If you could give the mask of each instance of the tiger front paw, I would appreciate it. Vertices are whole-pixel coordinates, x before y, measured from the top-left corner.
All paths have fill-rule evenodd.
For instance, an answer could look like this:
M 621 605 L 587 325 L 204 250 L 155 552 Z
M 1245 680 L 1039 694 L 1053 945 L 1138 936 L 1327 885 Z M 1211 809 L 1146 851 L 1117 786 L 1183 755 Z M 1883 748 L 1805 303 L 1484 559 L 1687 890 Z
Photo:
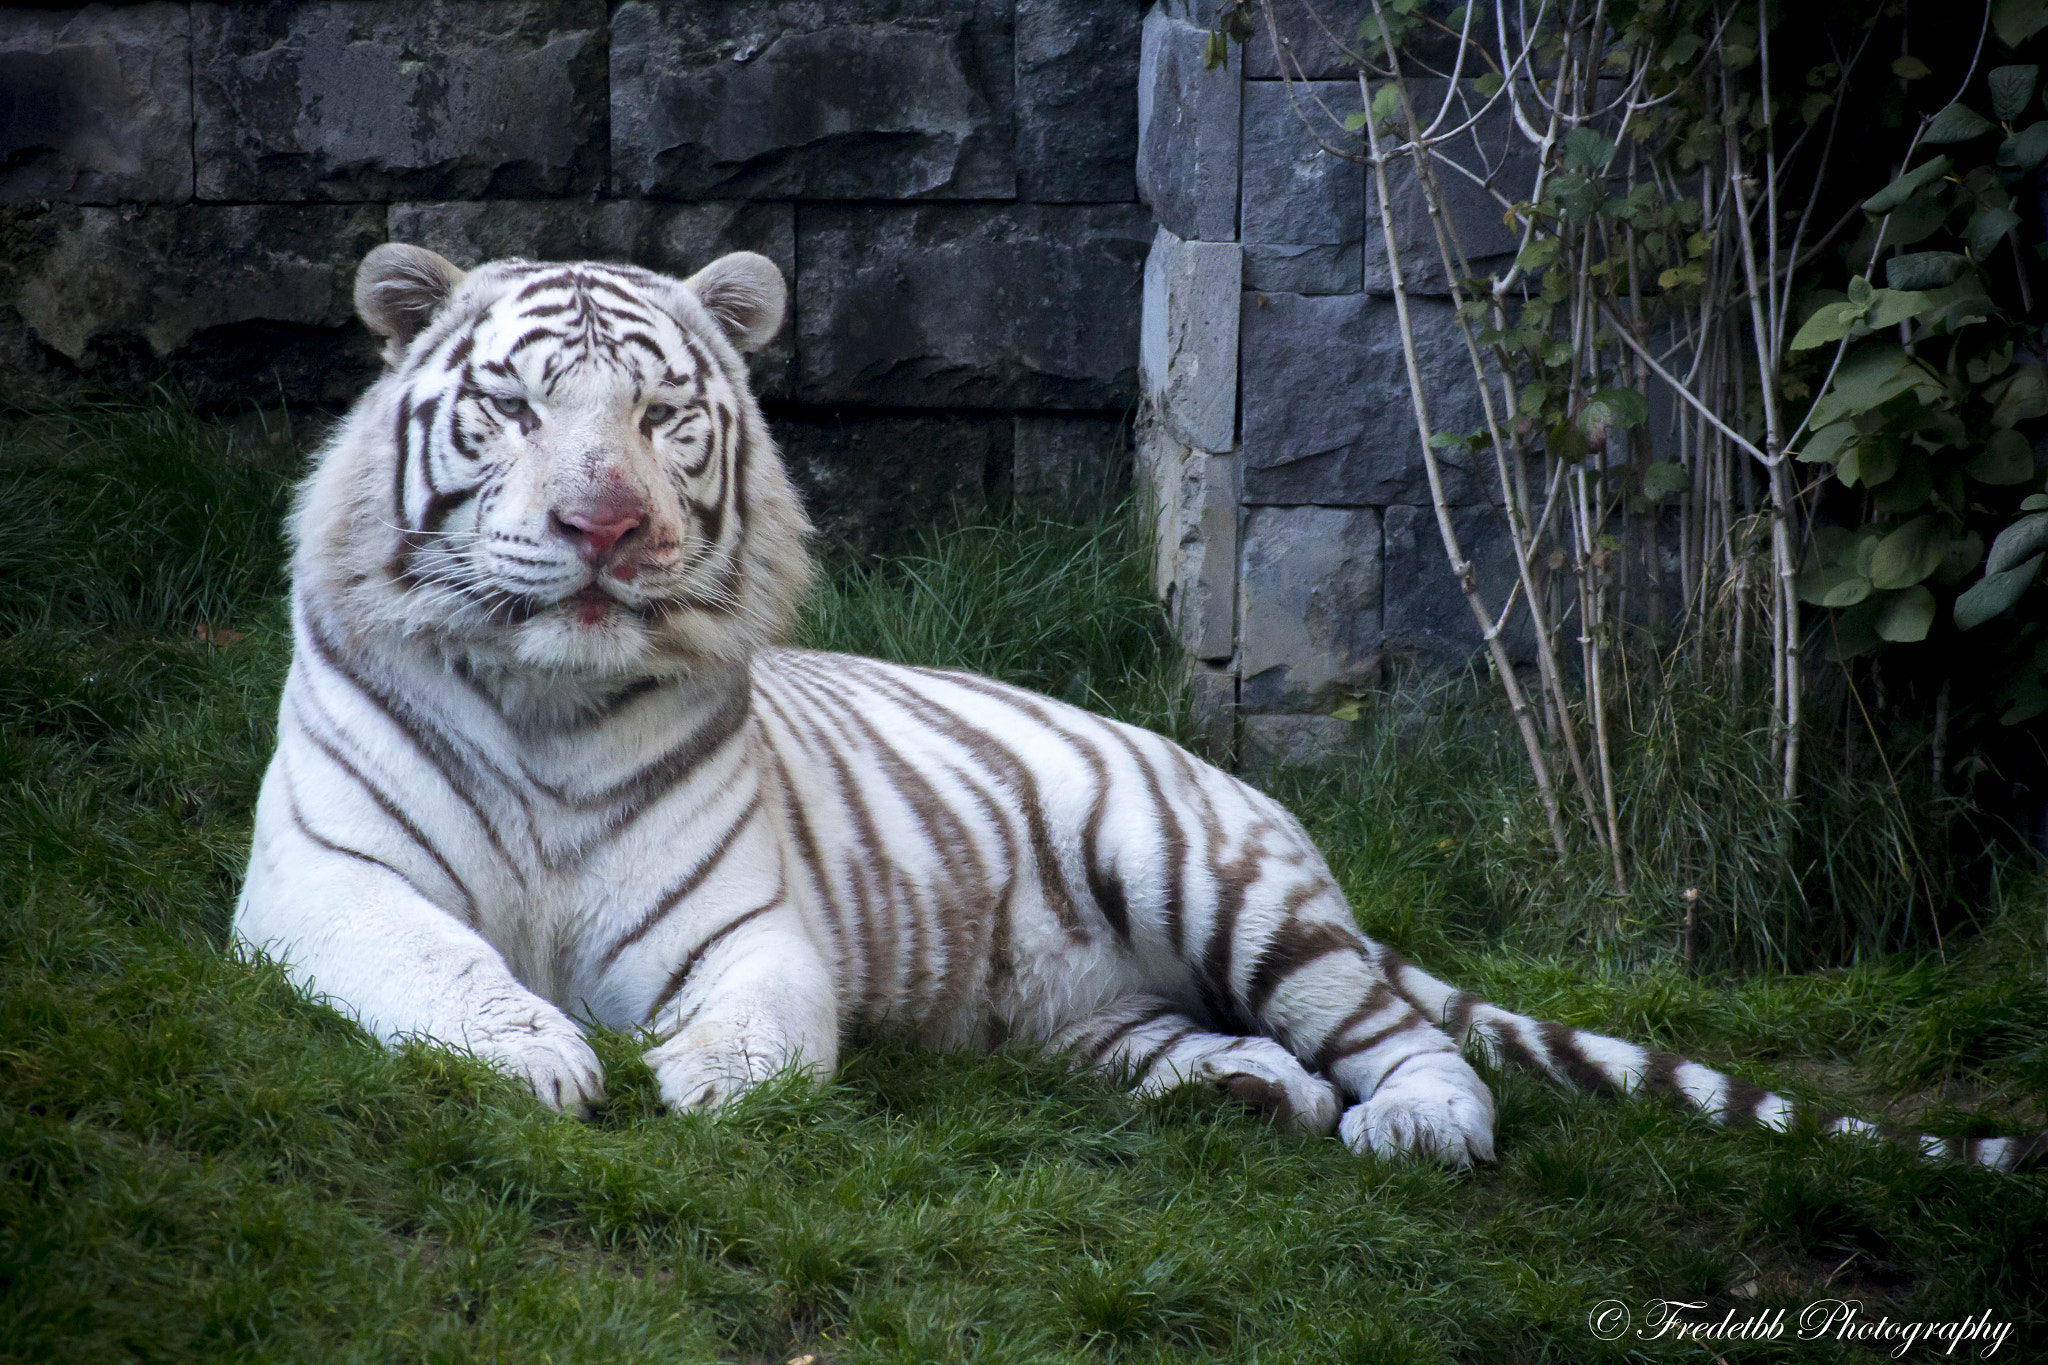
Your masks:
M 565 1018 L 558 1020 L 541 1019 L 496 1027 L 480 1036 L 472 1034 L 467 1044 L 475 1056 L 525 1082 L 544 1105 L 579 1118 L 589 1118 L 592 1106 L 604 1098 L 601 1062 L 574 1024 Z
M 1495 1113 L 1491 1093 L 1468 1064 L 1452 1053 L 1414 1056 L 1388 1076 L 1369 1099 L 1346 1110 L 1338 1126 L 1339 1136 L 1356 1152 L 1424 1154 L 1453 1169 L 1492 1160 Z
M 729 1025 L 701 1024 L 683 1031 L 642 1055 L 656 1076 L 662 1100 L 673 1112 L 715 1112 L 800 1060 L 800 1050 L 779 1036 Z

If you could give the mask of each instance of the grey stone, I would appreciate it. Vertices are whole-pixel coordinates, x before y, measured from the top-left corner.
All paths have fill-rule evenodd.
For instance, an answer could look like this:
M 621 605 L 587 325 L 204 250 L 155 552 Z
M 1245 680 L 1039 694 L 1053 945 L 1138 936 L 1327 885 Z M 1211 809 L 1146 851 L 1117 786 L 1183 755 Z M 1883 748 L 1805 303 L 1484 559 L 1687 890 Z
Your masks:
M 1241 717 L 1245 766 L 1251 773 L 1265 773 L 1281 765 L 1326 766 L 1340 762 L 1357 749 L 1356 724 L 1330 715 L 1248 715 Z
M 190 23 L 185 5 L 152 3 L 118 8 L 102 5 L 59 11 L 0 9 L 0 202 L 43 200 L 95 203 L 184 201 L 193 189 Z
M 1188 666 L 1189 712 L 1195 751 L 1214 763 L 1228 766 L 1234 759 L 1237 712 L 1235 674 L 1231 666 L 1191 661 Z
M 356 263 L 385 237 L 381 206 L 186 206 L 143 209 L 62 206 L 12 210 L 0 217 L 0 335 L 0 352 L 37 358 L 50 394 L 82 379 L 133 385 L 169 372 L 205 404 L 254 394 L 268 401 L 335 402 L 350 400 L 377 369 L 367 332 L 353 321 L 352 288 Z
M 207 200 L 369 200 L 543 196 L 591 193 L 603 188 L 606 172 L 606 18 L 603 0 L 438 0 L 403 4 L 327 3 L 289 5 L 195 4 L 193 14 L 198 196 Z
M 1139 342 L 1139 385 L 1162 422 L 1184 443 L 1214 452 L 1230 451 L 1235 441 L 1241 265 L 1241 250 L 1235 243 L 1187 242 L 1164 227 L 1158 228 L 1145 263 L 1142 324 Z
M 1140 494 L 1153 527 L 1153 589 L 1165 605 L 1183 651 L 1193 659 L 1219 663 L 1230 658 L 1236 649 L 1237 524 L 1240 483 L 1237 457 L 1212 455 L 1178 442 L 1147 406 L 1141 410 L 1137 436 Z
M 1386 590 L 1384 607 L 1385 645 L 1389 656 L 1435 668 L 1457 668 L 1483 655 L 1484 644 L 1470 606 L 1451 571 L 1434 510 L 1427 506 L 1390 506 L 1384 511 Z M 1512 543 L 1502 514 L 1490 507 L 1453 508 L 1452 523 L 1463 553 L 1472 561 L 1482 599 L 1496 620 L 1518 578 Z M 1502 638 L 1512 663 L 1534 662 L 1534 638 L 1524 610 L 1516 610 Z
M 1382 642 L 1382 562 L 1381 519 L 1377 508 L 1253 507 L 1245 513 L 1239 581 L 1239 701 L 1246 713 L 1324 712 L 1375 686 L 1379 680 Z
M 762 4 L 657 4 L 631 0 L 617 8 L 611 23 L 611 95 L 615 193 L 684 198 L 1007 198 L 1015 195 L 1012 112 L 1015 73 L 1009 7 L 992 0 L 834 0 L 775 0 Z
M 1228 660 L 1236 651 L 1238 458 L 1189 450 L 1181 465 L 1175 490 L 1168 611 L 1184 652 L 1196 660 Z
M 1362 243 L 1355 242 L 1341 245 L 1286 245 L 1266 243 L 1247 243 L 1244 247 L 1243 285 L 1246 290 L 1320 295 L 1358 293 L 1363 287 Z
M 790 472 L 802 492 L 823 548 L 832 554 L 890 552 L 915 549 L 930 532 L 960 525 L 983 514 L 991 473 L 1009 462 L 1013 425 L 1008 417 L 970 417 L 953 414 L 911 417 L 810 409 L 782 412 L 770 409 L 769 423 Z
M 1343 130 L 1342 119 L 1362 107 L 1356 82 L 1255 82 L 1246 84 L 1243 97 L 1243 151 L 1240 233 L 1248 248 L 1255 244 L 1351 247 L 1355 255 L 1365 234 L 1365 166 L 1327 149 L 1355 150 L 1360 138 Z
M 1037 202 L 1129 201 L 1135 197 L 1134 165 L 1138 148 L 1136 83 L 1141 15 L 1136 4 L 1103 4 L 1096 0 L 1018 0 L 1015 11 L 1017 186 L 1020 197 Z
M 1444 216 L 1475 277 L 1506 269 L 1520 245 L 1519 234 L 1503 222 L 1504 204 L 1525 200 L 1533 193 L 1538 160 L 1536 150 L 1521 136 L 1504 101 L 1478 118 L 1473 128 L 1437 147 L 1438 155 L 1465 168 L 1469 176 L 1440 163 L 1434 169 L 1444 202 Z M 1411 159 L 1403 158 L 1389 164 L 1388 175 L 1397 246 L 1408 289 L 1413 294 L 1448 297 L 1450 290 L 1424 193 Z M 1372 293 L 1392 295 L 1391 273 L 1374 185 L 1367 179 L 1368 230 L 1364 248 L 1365 288 Z M 1444 109 L 1449 82 L 1439 79 L 1420 79 L 1409 82 L 1419 117 L 1428 122 Z M 1446 115 L 1446 127 L 1455 127 L 1478 115 L 1486 102 L 1469 81 L 1461 83 Z M 1486 180 L 1490 188 L 1482 188 L 1472 177 Z
M 1395 304 L 1369 296 L 1307 297 L 1285 293 L 1246 297 L 1241 318 L 1241 389 L 1246 502 L 1278 504 L 1303 503 L 1350 506 L 1427 501 L 1431 495 L 1414 419 Z M 1467 352 L 1449 303 L 1415 299 L 1410 310 L 1433 429 L 1463 434 L 1483 428 L 1485 419 Z M 1481 502 L 1489 498 L 1491 461 L 1459 448 L 1439 451 L 1447 499 L 1454 504 Z
M 1188 446 L 1174 438 L 1159 420 L 1150 402 L 1140 404 L 1134 436 L 1134 482 L 1142 514 L 1149 525 L 1152 554 L 1151 577 L 1153 592 L 1164 603 L 1173 591 L 1181 531 L 1180 494 L 1183 468 L 1192 453 Z
M 1019 414 L 1014 417 L 1011 474 L 1011 505 L 1023 510 L 1056 517 L 1094 518 L 1104 515 L 1121 501 L 1130 481 L 1129 426 L 1121 417 Z
M 798 206 L 797 234 L 801 276 L 797 300 L 800 395 L 809 402 L 1098 410 L 1124 408 L 1135 396 L 1139 309 L 1144 251 L 1152 229 L 1137 205 L 1067 206 Z
M 1139 70 L 1137 187 L 1141 199 L 1151 206 L 1158 222 L 1182 239 L 1236 241 L 1240 155 L 1240 81 L 1236 70 L 1204 70 L 1202 56 L 1206 32 L 1156 9 L 1144 19 Z
M 618 200 L 593 203 L 554 200 L 492 201 L 392 205 L 389 215 L 389 239 L 428 247 L 466 268 L 510 255 L 543 260 L 597 259 L 628 262 L 683 277 L 730 251 L 750 250 L 770 257 L 795 284 L 795 209 L 792 204 L 723 201 L 686 204 Z M 747 358 L 757 396 L 782 399 L 794 392 L 794 313 L 792 309 L 778 337 Z

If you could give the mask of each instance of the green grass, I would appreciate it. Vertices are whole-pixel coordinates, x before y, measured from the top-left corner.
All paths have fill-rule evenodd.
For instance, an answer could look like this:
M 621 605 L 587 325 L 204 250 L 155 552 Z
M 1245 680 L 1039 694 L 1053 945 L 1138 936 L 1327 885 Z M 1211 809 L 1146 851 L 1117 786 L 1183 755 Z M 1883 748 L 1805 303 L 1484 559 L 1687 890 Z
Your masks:
M 1878 1146 L 1717 1132 L 1657 1104 L 1584 1100 L 1518 1075 L 1500 1077 L 1500 1163 L 1462 1176 L 1281 1133 L 1201 1092 L 1142 1103 L 1042 1055 L 926 1055 L 882 1045 L 856 1051 L 830 1086 L 771 1088 L 716 1122 L 663 1115 L 632 1038 L 601 1034 L 611 1097 L 590 1123 L 552 1116 L 484 1066 L 433 1048 L 387 1052 L 224 944 L 287 647 L 276 534 L 291 458 L 237 447 L 171 408 L 90 412 L 52 433 L 1 436 L 0 645 L 0 1360 L 450 1361 L 927 1360 L 1551 1361 L 1712 1358 L 1669 1341 L 1598 1342 L 1586 1317 L 1601 1299 L 1697 1298 L 1741 1313 L 1847 1295 L 1891 1316 L 1939 1322 L 1989 1310 L 2019 1334 L 1995 1359 L 2018 1360 L 2048 1344 L 2048 1179 L 1935 1169 Z M 1765 1081 L 1872 1110 L 1899 1092 L 1941 1132 L 2044 1122 L 2048 1044 L 2037 882 L 2014 875 L 1945 957 L 1872 957 L 1820 974 L 1693 977 L 1646 925 L 1690 858 L 1619 906 L 1578 865 L 1558 870 L 1530 832 L 1519 777 L 1489 707 L 1455 696 L 1382 708 L 1349 772 L 1272 778 L 1317 833 L 1368 928 L 1514 1007 L 1677 1046 Z M 1121 529 L 1015 525 L 956 533 L 902 562 L 832 574 L 805 627 L 810 642 L 990 671 L 1170 729 L 1179 715 L 1171 654 L 1144 591 L 1142 550 Z M 1786 1342 L 1721 1347 L 1727 1361 L 1891 1359 L 1889 1348 Z M 1699 796 L 1708 831 L 1730 827 L 1724 797 Z

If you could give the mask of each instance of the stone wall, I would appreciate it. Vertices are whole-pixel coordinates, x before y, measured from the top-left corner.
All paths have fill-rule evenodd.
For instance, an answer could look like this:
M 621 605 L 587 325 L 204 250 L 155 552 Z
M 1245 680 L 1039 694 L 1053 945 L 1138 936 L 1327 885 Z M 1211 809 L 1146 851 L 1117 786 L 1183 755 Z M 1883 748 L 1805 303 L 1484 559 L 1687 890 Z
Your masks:
M 1416 432 L 1379 210 L 1364 165 L 1326 151 L 1362 145 L 1341 123 L 1361 106 L 1355 66 L 1326 37 L 1356 33 L 1365 4 L 1318 0 L 1327 28 L 1309 22 L 1298 6 L 1278 5 L 1280 28 L 1311 79 L 1289 88 L 1263 31 L 1221 70 L 1204 70 L 1204 0 L 1162 0 L 1145 15 L 1140 42 L 1138 184 L 1157 221 L 1144 279 L 1137 464 L 1140 486 L 1158 515 L 1155 579 L 1194 667 L 1197 701 L 1219 748 L 1238 735 L 1252 754 L 1309 758 L 1347 743 L 1356 702 L 1405 670 L 1457 667 L 1474 657 L 1481 641 L 1446 564 Z M 1394 222 L 1434 427 L 1464 433 L 1484 422 L 1424 204 L 1409 181 L 1390 178 Z M 1453 521 L 1489 595 L 1498 602 L 1513 573 L 1510 545 L 1493 502 L 1491 469 L 1458 450 L 1443 453 Z M 1450 206 L 1476 271 L 1498 268 L 1515 247 L 1492 200 L 1475 188 L 1453 190 Z M 1480 127 L 1507 190 L 1527 176 L 1504 126 Z
M 755 380 L 825 533 L 868 545 L 898 542 L 929 518 L 1015 499 L 1058 510 L 1087 504 L 1116 484 L 1136 395 L 1139 297 L 1152 216 L 1135 198 L 1140 7 L 1125 0 L 324 0 L 273 4 L 170 3 L 0 10 L 0 407 L 37 409 L 170 374 L 202 403 L 346 404 L 375 372 L 374 349 L 349 307 L 353 267 L 379 241 L 416 241 L 466 265 L 504 255 L 615 258 L 683 274 L 734 248 L 764 252 L 791 278 L 794 304 L 782 335 L 757 358 Z

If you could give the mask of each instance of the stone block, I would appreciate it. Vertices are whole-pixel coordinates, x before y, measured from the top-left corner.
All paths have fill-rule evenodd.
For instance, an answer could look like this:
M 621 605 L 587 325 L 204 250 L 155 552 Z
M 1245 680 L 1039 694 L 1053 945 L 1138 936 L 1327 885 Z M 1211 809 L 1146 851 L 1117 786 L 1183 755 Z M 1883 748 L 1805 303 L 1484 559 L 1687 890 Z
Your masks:
M 980 406 L 1051 409 L 1121 409 L 1135 397 L 1140 295 L 1145 247 L 1152 233 L 1147 214 L 1136 205 L 1064 206 L 990 205 L 798 206 L 797 241 L 802 273 L 797 297 L 800 397 L 815 403 L 852 402 L 922 407 Z
M 1343 130 L 1342 119 L 1362 107 L 1356 82 L 1249 82 L 1244 86 L 1240 232 L 1246 249 L 1244 287 L 1252 290 L 1324 294 L 1355 292 L 1362 288 L 1365 223 L 1365 167 L 1325 148 L 1350 149 L 1359 145 L 1358 135 Z
M 1240 155 L 1240 78 L 1235 68 L 1209 71 L 1202 64 L 1205 31 L 1156 9 L 1144 19 L 1138 81 L 1138 153 L 1136 179 L 1139 197 L 1153 209 L 1156 221 L 1182 239 L 1236 241 Z
M 1245 766 L 1251 773 L 1264 773 L 1282 765 L 1325 766 L 1336 764 L 1357 750 L 1356 724 L 1330 715 L 1272 715 L 1246 714 L 1241 717 Z
M 1179 470 L 1180 486 L 1176 489 L 1168 612 L 1184 652 L 1194 659 L 1214 662 L 1228 659 L 1236 652 L 1238 477 L 1238 457 L 1191 452 Z
M 1245 44 L 1243 62 L 1248 80 L 1291 78 L 1355 80 L 1364 54 L 1360 26 L 1372 22 L 1371 0 L 1273 0 L 1272 7 L 1286 64 L 1276 60 L 1273 39 L 1259 13 L 1257 35 Z M 1412 30 L 1403 41 L 1404 53 L 1421 61 L 1408 64 L 1408 71 L 1421 64 L 1448 71 L 1455 63 L 1458 43 L 1455 33 L 1432 25 Z M 1485 4 L 1462 6 L 1455 0 L 1426 0 L 1419 11 L 1445 25 L 1456 8 L 1469 8 L 1474 19 L 1468 33 L 1484 52 L 1493 53 L 1493 9 Z M 1477 58 L 1468 54 L 1466 70 L 1471 70 Z
M 577 195 L 602 190 L 607 172 L 606 19 L 604 0 L 427 0 L 423 3 L 327 3 L 290 5 L 194 4 L 192 17 L 198 195 L 209 200 L 386 200 Z
M 682 204 L 637 200 L 586 202 L 551 200 L 494 200 L 392 205 L 388 218 L 390 240 L 426 246 L 464 267 L 515 255 L 544 261 L 589 259 L 628 262 L 677 276 L 687 276 L 721 255 L 738 250 L 754 251 L 771 258 L 795 287 L 795 208 L 790 203 L 722 201 Z M 786 399 L 794 390 L 794 313 L 793 309 L 777 339 L 747 357 L 757 396 Z
M 1324 713 L 1379 682 L 1382 641 L 1382 525 L 1377 508 L 1296 507 L 1252 507 L 1245 512 L 1239 578 L 1239 701 L 1246 713 Z
M 1089 416 L 1018 414 L 1014 417 L 1010 500 L 1017 509 L 1041 515 L 1087 519 L 1105 515 L 1120 503 L 1130 484 L 1129 425 L 1119 416 Z
M 1175 576 L 1175 561 L 1180 538 L 1180 499 L 1183 467 L 1194 452 L 1166 429 L 1149 402 L 1141 403 L 1134 435 L 1134 481 L 1140 508 L 1151 530 L 1150 543 L 1152 551 L 1151 580 L 1154 594 L 1163 602 L 1169 600 Z
M 190 22 L 185 5 L 151 3 L 119 8 L 101 5 L 69 10 L 0 9 L 0 203 L 40 200 L 88 203 L 180 202 L 191 198 L 193 186 Z
M 1471 82 L 1460 82 L 1454 93 L 1446 79 L 1418 79 L 1410 82 L 1419 117 L 1428 122 L 1443 113 L 1447 129 L 1478 118 L 1472 129 L 1439 145 L 1438 156 L 1465 168 L 1469 176 L 1439 162 L 1434 171 L 1444 199 L 1445 221 L 1450 224 L 1474 274 L 1481 277 L 1507 268 L 1520 245 L 1519 234 L 1503 222 L 1504 205 L 1526 199 L 1533 193 L 1538 160 L 1535 149 L 1521 136 L 1504 101 L 1481 115 L 1485 102 Z M 1388 174 L 1397 246 L 1410 294 L 1448 297 L 1450 292 L 1425 195 L 1410 158 L 1390 163 Z M 1375 188 L 1367 179 L 1367 232 L 1364 250 L 1365 289 L 1373 293 L 1392 296 L 1391 273 Z M 1482 188 L 1474 177 L 1487 180 L 1491 188 Z
M 1009 7 L 995 0 L 843 0 L 828 7 L 805 0 L 773 0 L 759 4 L 662 4 L 631 0 L 615 9 L 611 24 L 611 99 L 615 194 L 679 198 L 1010 198 L 1017 192 L 1013 142 L 1014 55 Z
M 1192 661 L 1188 664 L 1189 709 L 1194 750 L 1211 762 L 1226 766 L 1234 761 L 1237 712 L 1235 675 L 1231 666 Z
M 1242 262 L 1241 249 L 1234 243 L 1188 242 L 1162 227 L 1157 230 L 1144 269 L 1143 319 L 1139 343 L 1139 384 L 1160 419 L 1181 442 L 1213 452 L 1229 451 L 1235 445 Z
M 140 209 L 65 206 L 15 209 L 0 217 L 0 332 L 13 335 L 0 352 L 39 359 L 51 393 L 84 378 L 129 385 L 169 373 L 205 404 L 240 397 L 326 403 L 352 400 L 378 367 L 367 332 L 353 321 L 352 287 L 357 263 L 384 238 L 384 208 L 366 205 L 188 206 Z
M 1095 0 L 1018 0 L 1015 11 L 1017 192 L 1024 199 L 1039 202 L 1129 201 L 1135 197 L 1134 164 L 1138 149 L 1136 81 L 1141 17 L 1135 4 L 1102 4 Z
M 1384 607 L 1385 647 L 1390 656 L 1436 668 L 1457 668 L 1483 656 L 1484 644 L 1470 607 L 1450 569 L 1433 508 L 1426 506 L 1389 506 L 1384 515 L 1386 590 Z M 1465 555 L 1472 560 L 1483 600 L 1496 619 L 1518 577 L 1513 548 L 1503 515 L 1492 507 L 1453 508 L 1452 523 Z M 1503 636 L 1512 663 L 1534 663 L 1534 638 L 1520 605 Z
M 1394 302 L 1363 295 L 1314 297 L 1286 294 L 1249 294 L 1241 315 L 1240 376 L 1247 503 L 1357 506 L 1429 500 L 1427 477 L 1416 429 Z M 1484 428 L 1484 415 L 1469 358 L 1449 303 L 1415 299 L 1410 312 L 1433 430 L 1464 433 Z M 1490 496 L 1492 460 L 1459 448 L 1439 451 L 1447 498 L 1454 504 L 1482 502 Z
M 983 515 L 991 473 L 1009 463 L 1013 427 L 1008 417 L 904 416 L 811 409 L 769 410 L 769 425 L 815 525 L 820 547 L 829 553 L 884 553 L 914 549 L 928 532 L 961 525 Z

